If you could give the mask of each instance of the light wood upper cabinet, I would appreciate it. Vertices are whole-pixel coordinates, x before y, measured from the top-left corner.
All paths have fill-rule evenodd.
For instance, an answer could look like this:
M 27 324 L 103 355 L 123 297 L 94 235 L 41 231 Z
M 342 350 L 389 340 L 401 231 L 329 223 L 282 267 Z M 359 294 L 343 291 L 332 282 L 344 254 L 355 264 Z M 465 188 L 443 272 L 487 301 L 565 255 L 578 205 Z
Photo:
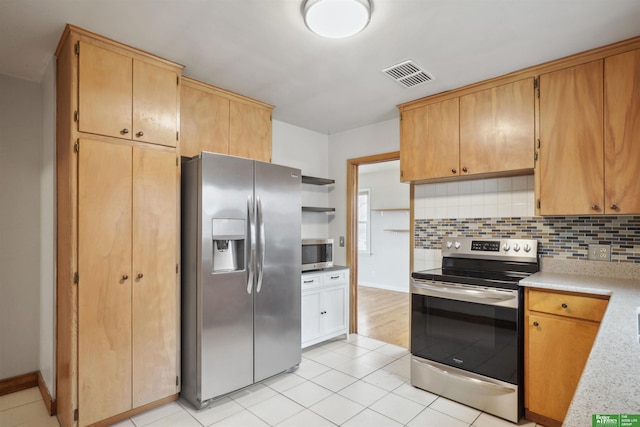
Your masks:
M 604 107 L 605 129 L 604 136 L 605 164 L 604 168 L 605 200 L 604 205 L 605 213 L 618 214 L 640 213 L 640 188 L 637 175 L 640 170 L 640 49 L 609 57 L 604 60 Z
M 183 78 L 181 89 L 181 143 L 180 150 L 182 156 L 192 157 L 204 151 L 226 154 L 229 154 L 229 99 L 217 95 L 201 88 L 199 83 Z
M 540 203 L 540 215 L 582 214 L 603 214 L 603 166 L 604 162 L 603 129 L 603 61 L 599 60 L 573 67 L 540 75 L 540 144 L 539 175 L 540 185 L 538 196 Z
M 428 179 L 452 177 L 459 175 L 459 102 L 458 98 L 448 100 L 401 111 L 400 159 L 401 181 L 416 181 Z
M 462 174 L 481 174 L 505 171 L 530 170 L 534 168 L 534 80 L 533 77 L 460 96 L 460 166 Z
M 203 151 L 208 151 L 271 162 L 272 132 L 271 114 L 273 107 L 189 78 L 183 78 L 181 89 L 181 144 L 180 151 L 182 156 L 192 157 Z
M 78 75 L 78 131 L 175 147 L 177 143 L 178 117 L 178 93 L 180 69 L 162 64 L 154 64 L 146 60 L 135 58 L 119 51 L 80 40 L 78 50 L 79 66 Z

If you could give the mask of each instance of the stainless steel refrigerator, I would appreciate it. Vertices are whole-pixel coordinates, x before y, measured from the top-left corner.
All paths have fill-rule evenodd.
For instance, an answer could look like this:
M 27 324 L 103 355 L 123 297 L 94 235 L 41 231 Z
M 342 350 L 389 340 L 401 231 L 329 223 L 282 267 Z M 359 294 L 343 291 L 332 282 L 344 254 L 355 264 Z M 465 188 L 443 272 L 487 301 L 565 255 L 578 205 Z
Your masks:
M 196 407 L 203 407 L 211 400 L 297 366 L 301 360 L 301 175 L 298 169 L 235 157 L 204 152 L 182 164 L 182 374 L 181 395 Z

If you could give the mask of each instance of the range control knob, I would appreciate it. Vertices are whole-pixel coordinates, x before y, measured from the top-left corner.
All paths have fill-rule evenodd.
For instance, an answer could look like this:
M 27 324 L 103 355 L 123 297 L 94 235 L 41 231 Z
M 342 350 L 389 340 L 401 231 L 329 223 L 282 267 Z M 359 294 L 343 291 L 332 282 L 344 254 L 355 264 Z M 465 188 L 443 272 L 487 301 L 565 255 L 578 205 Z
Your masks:
M 530 252 L 531 250 L 531 248 L 529 244 L 524 244 L 524 247 L 523 248 L 525 252 Z
M 461 246 L 460 242 L 456 241 L 454 244 L 455 249 L 459 249 Z
M 514 244 L 515 245 L 513 247 L 514 251 L 518 252 L 520 250 L 520 246 L 518 244 Z
M 503 250 L 506 252 L 508 252 L 510 249 L 510 245 L 507 243 L 506 242 L 503 246 Z
M 449 250 L 453 245 L 453 243 L 451 241 L 448 241 L 446 242 L 446 246 Z

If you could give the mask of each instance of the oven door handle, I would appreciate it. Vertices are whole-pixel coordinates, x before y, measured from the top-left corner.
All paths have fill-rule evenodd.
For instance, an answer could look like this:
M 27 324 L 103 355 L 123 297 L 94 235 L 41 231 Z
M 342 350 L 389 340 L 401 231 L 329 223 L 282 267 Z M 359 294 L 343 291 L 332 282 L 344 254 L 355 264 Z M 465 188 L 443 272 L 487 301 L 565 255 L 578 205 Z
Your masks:
M 422 295 L 438 297 L 462 301 L 478 303 L 489 305 L 497 305 L 517 308 L 518 304 L 517 291 L 495 291 L 483 289 L 476 289 L 458 288 L 454 286 L 438 285 L 432 285 L 413 281 L 412 292 Z

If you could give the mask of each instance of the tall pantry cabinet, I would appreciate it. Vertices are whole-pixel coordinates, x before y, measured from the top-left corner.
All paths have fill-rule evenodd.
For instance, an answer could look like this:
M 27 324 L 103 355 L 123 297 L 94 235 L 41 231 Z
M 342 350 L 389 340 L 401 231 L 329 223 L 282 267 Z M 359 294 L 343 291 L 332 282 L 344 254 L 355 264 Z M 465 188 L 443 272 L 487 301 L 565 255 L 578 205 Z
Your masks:
M 179 122 L 179 86 L 182 67 L 178 65 L 72 26 L 67 26 L 57 49 L 57 344 L 56 354 L 58 418 L 62 426 L 106 425 L 177 398 L 179 390 L 179 284 L 178 280 L 179 186 L 178 136 Z

